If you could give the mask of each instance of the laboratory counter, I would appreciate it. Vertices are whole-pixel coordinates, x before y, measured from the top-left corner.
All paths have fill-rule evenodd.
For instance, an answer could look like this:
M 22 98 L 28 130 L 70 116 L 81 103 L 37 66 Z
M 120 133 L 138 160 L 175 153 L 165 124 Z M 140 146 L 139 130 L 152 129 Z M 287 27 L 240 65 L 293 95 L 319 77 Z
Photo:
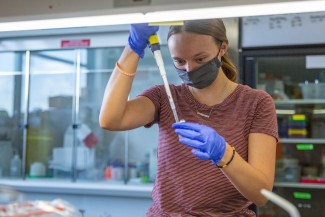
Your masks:
M 78 209 L 83 211 L 83 217 L 106 216 L 114 216 L 125 217 L 129 216 L 140 217 L 145 216 L 145 213 L 152 203 L 151 192 L 152 192 L 153 184 L 124 184 L 123 182 L 119 183 L 95 182 L 71 182 L 64 180 L 22 180 L 0 179 L 0 186 L 10 187 L 22 194 L 23 201 L 31 201 L 40 200 L 51 201 L 57 199 L 61 199 L 68 202 Z

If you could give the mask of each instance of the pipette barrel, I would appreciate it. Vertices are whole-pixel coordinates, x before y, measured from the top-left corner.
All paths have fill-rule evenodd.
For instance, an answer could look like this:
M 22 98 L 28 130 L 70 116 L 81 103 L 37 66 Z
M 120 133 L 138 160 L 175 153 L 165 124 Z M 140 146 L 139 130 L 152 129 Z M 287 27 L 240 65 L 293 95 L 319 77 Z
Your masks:
M 179 119 L 177 113 L 175 104 L 172 96 L 167 78 L 163 60 L 161 53 L 160 48 L 159 40 L 157 35 L 153 35 L 149 37 L 149 42 L 151 50 L 152 51 L 154 56 L 161 75 L 168 98 L 169 102 L 171 108 L 176 122 L 179 122 Z

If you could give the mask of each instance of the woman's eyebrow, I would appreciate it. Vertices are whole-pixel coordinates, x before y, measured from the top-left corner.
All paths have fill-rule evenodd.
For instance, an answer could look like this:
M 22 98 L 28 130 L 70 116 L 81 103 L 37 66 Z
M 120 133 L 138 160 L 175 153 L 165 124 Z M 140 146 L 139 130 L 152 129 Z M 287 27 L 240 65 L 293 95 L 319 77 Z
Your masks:
M 202 52 L 198 53 L 192 56 L 195 57 L 206 55 L 209 55 L 205 52 Z M 175 56 L 176 57 L 171 57 L 174 59 L 183 59 L 183 58 Z
M 206 55 L 208 53 L 204 52 L 200 52 L 200 53 L 194 55 L 194 57 L 201 56 L 202 55 Z

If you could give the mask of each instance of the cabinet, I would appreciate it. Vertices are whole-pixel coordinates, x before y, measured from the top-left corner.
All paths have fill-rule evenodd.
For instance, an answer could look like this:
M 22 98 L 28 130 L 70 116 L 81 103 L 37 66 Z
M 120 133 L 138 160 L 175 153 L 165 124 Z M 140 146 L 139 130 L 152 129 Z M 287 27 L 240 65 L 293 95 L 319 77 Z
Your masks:
M 302 216 L 310 216 L 317 213 L 318 216 L 324 216 L 324 210 L 321 205 L 324 203 L 325 187 L 325 99 L 318 99 L 310 100 L 302 99 L 300 100 L 288 100 L 282 101 L 276 100 L 275 102 L 278 119 L 280 141 L 278 147 L 276 174 L 274 190 L 297 206 Z M 282 211 L 278 210 L 277 216 L 281 216 Z
M 22 47 L 11 47 L 17 39 L 4 39 L 0 48 L 0 150 L 0 179 L 13 179 L 42 180 L 47 179 L 86 182 L 96 182 L 123 185 L 127 183 L 139 184 L 154 183 L 156 167 L 156 148 L 158 140 L 158 131 L 156 125 L 149 129 L 142 128 L 120 132 L 109 131 L 99 128 L 98 117 L 106 85 L 117 61 L 124 48 L 128 35 L 128 26 L 119 26 L 118 31 L 99 33 L 86 33 L 79 35 L 41 36 L 37 38 L 37 47 L 34 43 L 35 38 L 26 38 Z M 152 54 L 148 48 L 145 56 L 140 62 L 130 95 L 132 99 L 147 88 L 163 83 Z M 161 49 L 166 65 L 169 82 L 178 84 L 180 80 L 174 70 L 166 44 L 163 39 Z M 18 153 L 21 160 L 22 173 L 18 176 L 13 177 L 10 173 L 10 160 L 14 158 L 13 152 Z M 81 38 L 85 38 L 92 46 L 77 45 Z M 63 47 L 63 42 L 70 41 L 69 47 Z M 160 31 L 164 33 L 164 27 Z
M 290 201 L 298 207 L 302 216 L 323 216 L 318 213 L 325 213 L 323 206 L 325 196 L 325 97 L 321 96 L 325 91 L 325 71 L 325 67 L 310 68 L 307 66 L 308 58 L 318 56 L 321 51 L 325 54 L 325 49 L 321 46 L 317 47 L 319 48 L 312 51 L 305 47 L 300 47 L 268 49 L 243 50 L 242 55 L 243 72 L 242 76 L 246 78 L 245 83 L 259 89 L 266 91 L 273 97 L 276 109 L 279 133 L 279 142 L 277 146 L 277 155 L 274 191 Z M 285 212 L 278 207 L 272 204 L 258 210 L 260 215 L 267 214 L 274 216 L 286 216 Z
M 240 74 L 242 82 L 255 88 L 264 90 L 273 97 L 277 114 L 279 134 L 279 142 L 277 146 L 277 155 L 274 191 L 296 205 L 302 216 L 325 216 L 325 210 L 323 206 L 325 202 L 325 97 L 325 43 L 324 38 L 319 38 L 318 27 L 324 27 L 324 20 L 317 19 L 325 13 L 312 13 L 242 18 L 241 23 L 242 30 L 241 35 Z M 260 216 L 289 216 L 280 208 L 270 203 L 266 206 L 258 210 Z

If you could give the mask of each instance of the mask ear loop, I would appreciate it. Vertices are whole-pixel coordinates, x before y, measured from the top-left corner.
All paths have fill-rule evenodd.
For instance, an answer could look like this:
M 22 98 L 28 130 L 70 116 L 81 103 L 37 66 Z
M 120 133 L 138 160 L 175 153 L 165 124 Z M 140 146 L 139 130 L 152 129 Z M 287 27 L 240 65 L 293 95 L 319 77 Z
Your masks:
M 220 62 L 221 63 L 222 62 L 220 57 L 220 61 L 218 57 L 222 48 L 223 41 L 218 39 L 217 39 L 220 43 L 219 51 L 218 51 L 217 55 L 216 55 L 218 59 Z
M 221 57 L 219 60 L 219 57 L 218 57 L 220 53 L 222 44 L 223 44 L 223 41 L 222 40 L 218 40 L 217 38 L 218 42 L 220 42 L 220 45 L 219 50 L 216 56 L 217 67 L 220 68 L 222 65 Z

